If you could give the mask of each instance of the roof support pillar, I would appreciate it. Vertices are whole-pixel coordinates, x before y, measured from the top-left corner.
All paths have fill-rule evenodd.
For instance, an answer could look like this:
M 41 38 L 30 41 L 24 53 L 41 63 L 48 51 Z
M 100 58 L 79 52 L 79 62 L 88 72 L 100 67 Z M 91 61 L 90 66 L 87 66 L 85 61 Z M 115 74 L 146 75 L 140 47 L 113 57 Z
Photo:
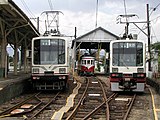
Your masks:
M 14 49 L 14 75 L 17 75 L 17 67 L 18 63 L 17 65 L 18 61 L 18 35 L 15 29 L 15 36 Z
M 27 73 L 27 69 L 25 68 L 29 68 L 27 66 L 27 58 L 26 54 L 27 50 L 27 42 L 25 37 L 24 50 L 24 73 Z
M 1 34 L 2 35 L 0 45 L 1 45 L 0 52 L 1 57 L 0 58 L 0 65 L 1 71 L 2 73 L 1 72 L 2 76 L 0 77 L 7 77 L 7 63 L 8 65 L 7 58 L 7 51 L 6 50 L 7 42 L 5 30 L 5 23 L 0 20 L 0 24 Z

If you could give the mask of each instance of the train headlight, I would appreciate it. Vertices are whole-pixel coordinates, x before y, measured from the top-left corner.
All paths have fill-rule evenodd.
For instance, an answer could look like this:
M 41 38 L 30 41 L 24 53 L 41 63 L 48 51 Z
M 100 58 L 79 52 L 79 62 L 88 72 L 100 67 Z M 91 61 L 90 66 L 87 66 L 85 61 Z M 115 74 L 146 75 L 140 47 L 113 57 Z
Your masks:
M 37 68 L 33 68 L 32 71 L 32 73 L 39 73 L 39 69 Z
M 144 73 L 144 69 L 142 68 L 137 68 L 137 72 L 140 73 Z
M 114 73 L 118 73 L 118 68 L 112 68 L 112 72 Z
M 66 73 L 66 69 L 64 68 L 59 68 L 59 73 Z
M 59 79 L 66 79 L 66 77 L 64 76 L 59 76 Z

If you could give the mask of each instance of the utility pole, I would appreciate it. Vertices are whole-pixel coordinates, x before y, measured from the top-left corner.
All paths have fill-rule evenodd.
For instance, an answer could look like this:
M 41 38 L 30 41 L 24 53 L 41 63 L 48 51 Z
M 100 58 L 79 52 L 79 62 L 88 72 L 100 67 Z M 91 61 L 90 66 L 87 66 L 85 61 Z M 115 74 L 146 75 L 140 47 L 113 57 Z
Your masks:
M 147 4 L 147 27 L 148 37 L 147 35 L 148 39 L 148 51 L 150 60 L 148 62 L 148 70 L 151 71 L 151 54 L 150 45 L 151 47 L 150 42 L 150 27 L 149 14 L 149 4 Z
M 37 23 L 37 29 L 39 33 L 39 17 L 36 18 L 31 18 L 29 19 L 34 19 Z
M 76 40 L 77 34 L 77 27 L 75 27 L 75 33 L 74 37 Z
M 37 17 L 37 29 L 39 33 L 39 17 Z

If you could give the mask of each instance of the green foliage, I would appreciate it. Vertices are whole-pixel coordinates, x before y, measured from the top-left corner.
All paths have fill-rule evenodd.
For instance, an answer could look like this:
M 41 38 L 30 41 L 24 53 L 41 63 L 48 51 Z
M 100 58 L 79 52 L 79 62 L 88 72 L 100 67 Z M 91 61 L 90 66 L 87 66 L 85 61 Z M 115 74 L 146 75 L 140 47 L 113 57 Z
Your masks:
M 160 63 L 160 57 L 158 55 L 158 63 Z
M 157 42 L 151 45 L 151 49 L 160 50 L 160 42 Z
M 97 66 L 99 72 L 100 70 L 100 64 L 98 62 Z
M 153 49 L 157 51 L 158 51 L 158 64 L 160 67 L 160 42 L 157 42 L 151 45 L 151 49 Z M 159 71 L 159 68 L 158 69 Z

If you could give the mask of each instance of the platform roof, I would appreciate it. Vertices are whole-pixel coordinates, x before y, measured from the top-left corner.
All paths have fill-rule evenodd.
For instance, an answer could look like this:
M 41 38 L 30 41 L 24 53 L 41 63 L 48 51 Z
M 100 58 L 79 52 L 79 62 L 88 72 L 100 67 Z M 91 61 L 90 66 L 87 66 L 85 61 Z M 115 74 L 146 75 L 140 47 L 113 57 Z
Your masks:
M 5 23 L 5 27 L 4 31 L 7 39 L 7 42 L 10 44 L 14 44 L 15 40 L 15 31 L 18 38 L 18 42 L 20 43 L 23 42 L 24 37 L 27 41 L 27 44 L 31 43 L 31 39 L 36 36 L 39 36 L 39 33 L 28 17 L 26 15 L 12 0 L 0 0 L 0 22 L 1 20 L 4 25 Z M 1 33 L 0 34 L 0 38 L 2 38 L 3 37 Z
M 80 49 L 98 49 L 98 47 L 101 43 L 101 49 L 107 49 L 105 50 L 109 51 L 109 47 L 110 41 L 118 39 L 119 37 L 108 31 L 101 27 L 99 27 L 95 29 L 77 38 L 72 41 L 72 47 L 71 47 L 72 49 L 76 41 L 76 47 L 80 47 Z

